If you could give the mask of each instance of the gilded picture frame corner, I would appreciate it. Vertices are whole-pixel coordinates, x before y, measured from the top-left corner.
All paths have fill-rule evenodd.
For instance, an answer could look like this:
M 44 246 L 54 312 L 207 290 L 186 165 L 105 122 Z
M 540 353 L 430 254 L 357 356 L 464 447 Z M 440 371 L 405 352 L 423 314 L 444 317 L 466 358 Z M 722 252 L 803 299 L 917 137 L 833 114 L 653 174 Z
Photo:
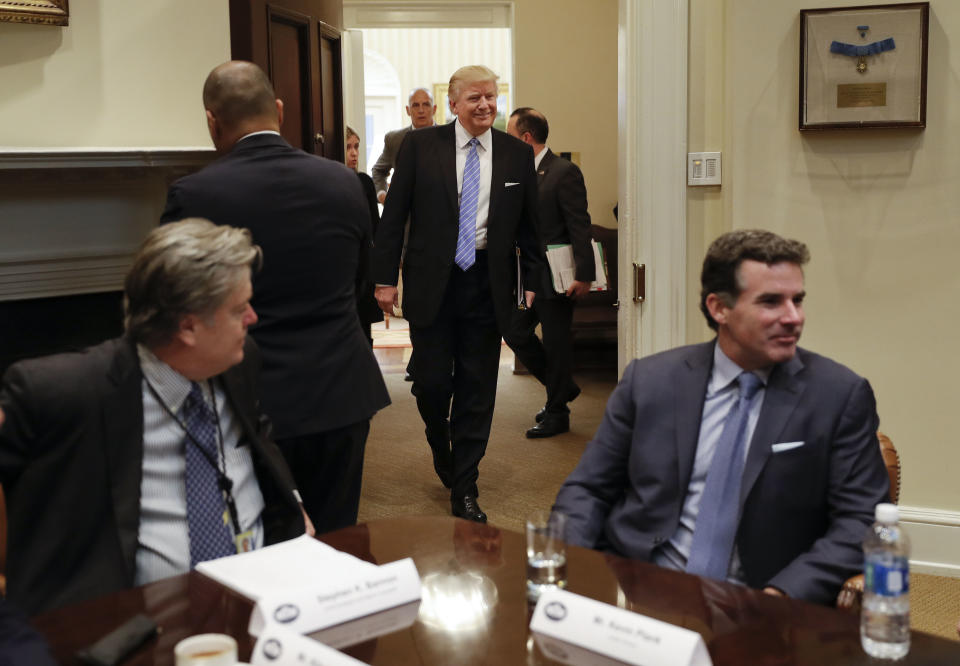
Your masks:
M 0 22 L 56 26 L 62 27 L 69 25 L 69 0 L 0 0 Z
M 805 9 L 800 11 L 798 128 L 801 132 L 844 129 L 926 128 L 927 70 L 930 2 L 909 2 L 896 4 Z

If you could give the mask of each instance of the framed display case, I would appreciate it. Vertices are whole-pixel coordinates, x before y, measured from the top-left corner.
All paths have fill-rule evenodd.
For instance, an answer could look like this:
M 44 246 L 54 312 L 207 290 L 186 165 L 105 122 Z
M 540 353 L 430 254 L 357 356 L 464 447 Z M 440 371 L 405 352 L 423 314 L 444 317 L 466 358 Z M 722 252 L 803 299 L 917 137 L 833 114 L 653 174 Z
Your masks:
M 800 16 L 799 127 L 803 131 L 828 129 L 925 127 L 926 111 L 929 2 L 802 10 Z
M 8 22 L 66 26 L 69 18 L 68 0 L 28 0 L 8 1 L 0 0 L 0 21 Z

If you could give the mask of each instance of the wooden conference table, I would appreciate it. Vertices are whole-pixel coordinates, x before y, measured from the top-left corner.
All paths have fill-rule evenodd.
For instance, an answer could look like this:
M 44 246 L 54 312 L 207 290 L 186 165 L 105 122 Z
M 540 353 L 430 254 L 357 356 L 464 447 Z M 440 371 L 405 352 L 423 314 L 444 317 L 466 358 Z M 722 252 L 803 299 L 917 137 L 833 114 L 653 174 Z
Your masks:
M 545 657 L 528 631 L 530 609 L 525 598 L 525 539 L 523 534 L 447 517 L 413 517 L 376 521 L 323 535 L 321 541 L 379 565 L 412 556 L 424 584 L 420 608 L 412 607 L 405 627 L 340 649 L 370 665 L 531 665 L 559 663 Z M 714 666 L 770 665 L 811 666 L 872 663 L 860 649 L 858 617 L 832 609 L 767 595 L 738 586 L 716 582 L 571 546 L 568 553 L 568 590 L 699 632 L 707 644 Z M 247 660 L 256 641 L 246 633 L 252 602 L 196 572 L 42 614 L 31 620 L 50 643 L 59 662 L 76 663 L 73 654 L 140 611 L 148 614 L 164 631 L 132 656 L 128 664 L 172 664 L 174 644 L 186 636 L 208 632 L 227 632 L 238 639 L 241 660 Z M 960 664 L 960 644 L 914 631 L 911 650 L 903 664 Z M 378 624 L 375 615 L 366 624 Z

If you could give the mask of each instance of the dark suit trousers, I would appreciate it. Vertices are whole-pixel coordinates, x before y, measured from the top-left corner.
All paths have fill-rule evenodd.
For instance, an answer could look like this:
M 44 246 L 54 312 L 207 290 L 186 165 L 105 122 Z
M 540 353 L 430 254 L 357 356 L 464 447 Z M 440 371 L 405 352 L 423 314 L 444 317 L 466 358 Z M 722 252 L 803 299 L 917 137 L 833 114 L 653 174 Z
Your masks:
M 571 330 L 573 310 L 573 302 L 564 296 L 557 298 L 536 298 L 532 308 L 514 312 L 510 331 L 506 337 L 506 341 L 523 365 L 545 386 L 547 394 L 546 414 L 568 414 L 567 401 L 570 395 L 578 389 L 572 378 L 572 337 Z M 541 323 L 542 341 L 535 334 L 536 323 Z
M 426 428 L 427 439 L 432 448 L 442 450 L 450 443 L 452 454 L 452 498 L 461 498 L 466 494 L 477 495 L 478 465 L 485 452 L 493 417 L 501 343 L 490 288 L 486 251 L 477 251 L 477 262 L 467 272 L 453 266 L 438 314 L 429 326 L 409 326 L 416 363 L 413 370 L 413 393 Z
M 361 491 L 362 471 L 365 446 L 369 431 L 370 419 L 365 420 L 326 432 L 275 440 L 289 466 L 303 501 L 304 507 L 318 534 L 356 524 Z

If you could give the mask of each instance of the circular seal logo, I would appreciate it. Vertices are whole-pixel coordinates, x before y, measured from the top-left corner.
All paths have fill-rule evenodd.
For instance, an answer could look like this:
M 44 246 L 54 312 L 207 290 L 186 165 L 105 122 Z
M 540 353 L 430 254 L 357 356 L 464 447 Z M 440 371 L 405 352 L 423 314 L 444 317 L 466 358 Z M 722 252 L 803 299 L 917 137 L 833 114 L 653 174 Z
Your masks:
M 266 658 L 272 661 L 280 657 L 282 653 L 282 644 L 276 639 L 271 638 L 263 645 L 263 653 Z
M 564 604 L 558 601 L 554 601 L 547 604 L 544 610 L 545 613 L 548 618 L 555 621 L 559 621 L 565 618 L 567 614 L 567 610 Z
M 295 605 L 287 603 L 277 607 L 274 612 L 274 618 L 277 622 L 284 623 L 290 623 L 297 619 L 299 615 L 299 608 Z

